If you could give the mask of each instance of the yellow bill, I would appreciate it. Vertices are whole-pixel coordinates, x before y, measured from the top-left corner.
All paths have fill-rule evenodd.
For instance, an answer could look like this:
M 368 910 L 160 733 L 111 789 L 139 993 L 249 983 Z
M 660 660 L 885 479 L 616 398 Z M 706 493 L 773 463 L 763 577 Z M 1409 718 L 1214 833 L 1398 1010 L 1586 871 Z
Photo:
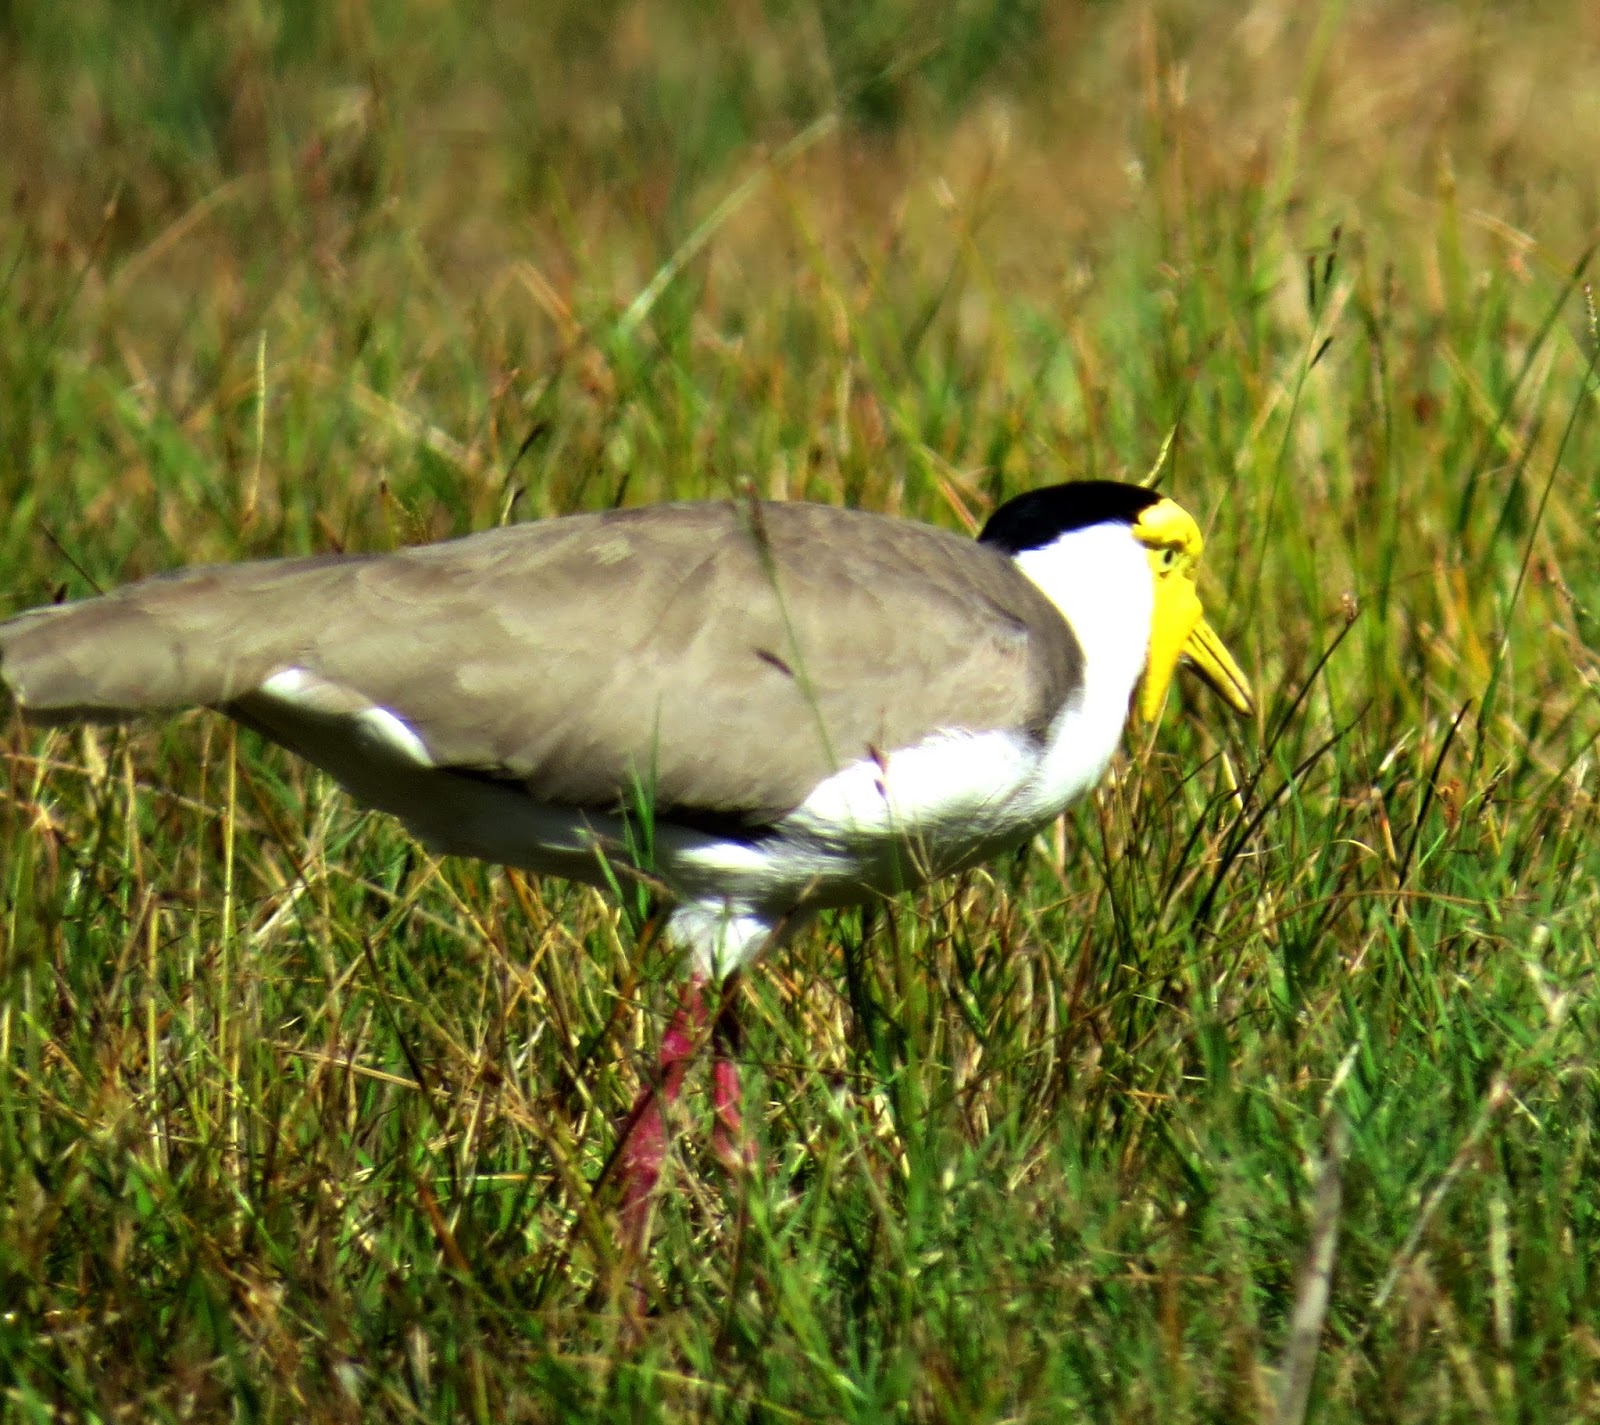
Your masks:
M 1185 661 L 1235 712 L 1248 717 L 1254 710 L 1253 696 L 1248 679 L 1205 618 L 1192 573 L 1202 548 L 1199 532 L 1191 518 L 1172 501 L 1163 499 L 1152 506 L 1135 526 L 1135 535 L 1148 545 L 1155 590 L 1149 653 L 1137 707 L 1140 718 L 1150 723 L 1158 719 L 1178 664 Z

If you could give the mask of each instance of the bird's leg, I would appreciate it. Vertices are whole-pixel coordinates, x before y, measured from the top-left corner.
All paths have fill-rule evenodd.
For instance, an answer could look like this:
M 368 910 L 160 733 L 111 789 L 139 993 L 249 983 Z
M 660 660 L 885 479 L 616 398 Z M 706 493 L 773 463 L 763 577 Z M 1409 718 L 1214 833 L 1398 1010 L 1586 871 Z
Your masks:
M 730 978 L 720 991 L 714 1017 L 707 1006 L 706 978 L 696 974 L 684 988 L 678 1007 L 662 1038 L 655 1081 L 643 1088 L 627 1118 L 617 1153 L 617 1172 L 621 1187 L 623 1228 L 626 1240 L 639 1250 L 647 1243 L 651 1207 L 664 1163 L 668 1139 L 667 1114 L 680 1093 L 688 1070 L 709 1036 L 712 1044 L 713 1154 L 734 1175 L 754 1164 L 754 1150 L 743 1130 L 741 1081 L 737 1058 L 742 1038 L 735 1009 L 736 981 Z
M 679 1095 L 685 1075 L 699 1049 L 704 1046 L 707 1015 L 704 996 L 705 976 L 695 975 L 684 988 L 678 1008 L 661 1041 L 655 1081 L 642 1089 L 627 1119 L 616 1160 L 622 1195 L 622 1219 L 625 1237 L 640 1250 L 647 1242 L 652 1201 L 665 1157 L 667 1141 L 666 1113 Z
M 737 978 L 731 975 L 724 984 L 717 1013 L 712 1025 L 712 1094 L 714 1117 L 712 1132 L 712 1150 L 726 1170 L 735 1175 L 754 1164 L 753 1146 L 744 1132 L 742 1121 L 742 1087 L 737 1056 L 742 1048 L 742 1034 L 736 1011 Z

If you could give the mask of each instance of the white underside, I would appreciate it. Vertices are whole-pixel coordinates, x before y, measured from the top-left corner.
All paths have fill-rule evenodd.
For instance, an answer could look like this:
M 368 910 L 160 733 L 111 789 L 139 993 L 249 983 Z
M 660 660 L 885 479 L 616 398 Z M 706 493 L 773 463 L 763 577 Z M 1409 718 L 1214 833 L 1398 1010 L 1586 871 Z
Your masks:
M 1019 731 L 951 732 L 840 769 L 757 841 L 731 840 L 663 822 L 654 827 L 652 872 L 679 897 L 668 927 L 704 974 L 723 975 L 749 962 L 820 907 L 854 903 L 914 886 L 1021 844 L 1100 780 L 1117 745 L 1148 645 L 1153 593 L 1147 557 L 1124 526 L 1099 526 L 1019 557 L 1019 563 L 1064 612 L 1078 634 L 1087 666 L 1083 692 L 1060 709 L 1042 745 Z M 244 718 L 330 773 L 362 801 L 399 816 L 422 841 L 437 849 L 603 886 L 630 868 L 627 829 L 620 818 L 540 803 L 513 785 L 466 777 L 433 766 L 421 737 L 402 718 L 300 668 L 282 670 L 238 706 Z

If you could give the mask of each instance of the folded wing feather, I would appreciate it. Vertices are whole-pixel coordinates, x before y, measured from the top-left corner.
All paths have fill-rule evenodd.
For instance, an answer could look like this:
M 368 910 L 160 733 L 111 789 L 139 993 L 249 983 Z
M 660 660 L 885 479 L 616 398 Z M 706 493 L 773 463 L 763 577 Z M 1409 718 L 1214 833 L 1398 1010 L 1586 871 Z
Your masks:
M 704 504 L 657 506 L 538 522 L 385 555 L 274 561 L 187 571 L 142 582 L 98 599 L 30 612 L 0 625 L 0 676 L 28 716 L 49 721 L 120 717 L 199 704 L 221 708 L 294 746 L 294 737 L 275 727 L 273 709 L 301 685 L 355 718 L 370 709 L 366 732 L 389 730 L 403 752 L 408 731 L 431 763 L 521 784 L 540 802 L 609 809 L 642 782 L 663 812 L 677 807 L 767 821 L 798 804 L 817 781 L 852 760 L 910 745 L 939 730 L 1014 728 L 1041 737 L 1054 709 L 1082 680 L 1081 655 L 1065 621 L 1004 555 L 925 525 L 810 504 Z

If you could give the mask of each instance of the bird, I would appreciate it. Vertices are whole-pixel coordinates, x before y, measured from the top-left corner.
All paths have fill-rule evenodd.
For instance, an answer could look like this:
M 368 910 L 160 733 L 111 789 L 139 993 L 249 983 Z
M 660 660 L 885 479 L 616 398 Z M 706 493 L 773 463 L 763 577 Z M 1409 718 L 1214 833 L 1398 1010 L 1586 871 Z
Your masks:
M 640 876 L 668 898 L 659 929 L 687 958 L 686 984 L 660 1045 L 656 1070 L 621 1126 L 613 1155 L 629 1230 L 644 1234 L 669 1140 L 666 1116 L 696 1055 L 712 1044 L 713 1147 L 730 1162 L 740 1155 L 740 1088 L 725 998 L 713 1013 L 711 993 L 826 908 L 869 902 L 979 863 L 1025 843 L 1103 778 L 1131 715 L 1156 722 L 1179 664 L 1187 664 L 1239 716 L 1253 714 L 1252 686 L 1205 616 L 1194 578 L 1204 544 L 1197 521 L 1173 499 L 1141 484 L 1085 479 L 1035 488 L 998 505 L 975 539 L 933 525 L 858 509 L 746 497 L 646 505 L 541 519 L 385 553 L 316 555 L 177 569 L 83 600 L 30 609 L 0 623 L 0 699 L 31 723 L 117 722 L 199 706 L 215 709 L 323 769 L 361 803 L 398 817 L 427 848 L 610 888 Z

